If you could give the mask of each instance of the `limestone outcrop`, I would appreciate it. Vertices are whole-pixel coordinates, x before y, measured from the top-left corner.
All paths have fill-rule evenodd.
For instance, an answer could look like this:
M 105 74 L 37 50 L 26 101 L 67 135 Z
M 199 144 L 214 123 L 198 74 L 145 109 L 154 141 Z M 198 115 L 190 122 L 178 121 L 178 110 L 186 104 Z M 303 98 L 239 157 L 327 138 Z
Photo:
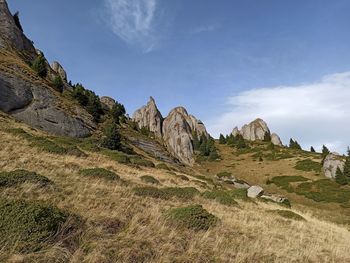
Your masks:
M 116 103 L 116 102 L 113 98 L 106 96 L 101 97 L 100 99 L 103 109 L 107 111 L 112 109 Z
M 324 175 L 328 178 L 332 178 L 331 179 L 336 177 L 336 174 L 338 167 L 343 173 L 345 161 L 343 157 L 337 153 L 335 152 L 332 153 L 328 154 L 324 161 L 323 168 Z
M 162 126 L 163 118 L 161 114 L 156 105 L 155 101 L 152 96 L 150 99 L 148 103 L 133 114 L 133 121 L 136 122 L 139 128 L 146 128 L 148 129 L 155 134 L 156 137 L 161 138 L 162 138 Z
M 269 128 L 265 121 L 259 118 L 248 124 L 245 124 L 241 129 L 240 131 L 238 127 L 233 128 L 232 134 L 233 136 L 242 135 L 243 138 L 248 141 L 258 141 L 256 140 L 262 141 L 270 137 L 273 144 L 279 146 L 283 146 L 282 142 L 279 136 L 275 133 L 271 133 Z
M 55 61 L 51 64 L 51 66 L 52 70 L 60 76 L 63 81 L 67 82 L 67 74 L 63 67 L 61 66 L 59 62 Z

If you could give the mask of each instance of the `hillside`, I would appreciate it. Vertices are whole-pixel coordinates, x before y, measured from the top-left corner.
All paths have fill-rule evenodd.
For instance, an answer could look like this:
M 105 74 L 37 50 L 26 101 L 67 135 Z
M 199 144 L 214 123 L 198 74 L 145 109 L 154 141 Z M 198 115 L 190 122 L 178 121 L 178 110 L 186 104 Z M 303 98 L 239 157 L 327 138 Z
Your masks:
M 325 204 L 315 207 L 317 203 L 289 194 L 292 204 L 291 209 L 276 204 L 247 199 L 240 190 L 233 190 L 223 185 L 218 188 L 218 182 L 210 176 L 224 169 L 233 172 L 246 180 L 263 182 L 288 170 L 291 175 L 299 175 L 313 179 L 320 178 L 312 172 L 296 171 L 291 164 L 298 158 L 259 162 L 253 161 L 249 153 L 238 156 L 232 154 L 232 150 L 218 145 L 224 161 L 205 163 L 192 169 L 172 165 L 168 170 L 121 164 L 102 153 L 87 150 L 84 140 L 78 142 L 58 137 L 52 137 L 23 125 L 3 114 L 1 114 L 1 171 L 10 172 L 19 169 L 23 169 L 34 172 L 49 179 L 52 185 L 44 186 L 35 181 L 26 180 L 9 185 L 1 184 L 1 198 L 5 199 L 47 204 L 61 209 L 74 216 L 67 220 L 56 235 L 45 242 L 40 242 L 40 250 L 30 250 L 35 241 L 26 241 L 26 253 L 21 253 L 20 246 L 9 239 L 1 240 L 2 244 L 12 245 L 1 250 L 1 258 L 6 262 L 292 262 L 346 262 L 350 260 L 347 252 L 350 236 L 347 227 L 319 218 L 329 216 L 332 205 L 337 212 L 338 204 Z M 199 204 L 220 220 L 208 230 L 200 230 L 167 218 L 167 210 L 185 206 Z M 43 140 L 49 140 L 57 146 L 68 149 L 76 145 L 79 150 L 73 151 L 69 154 L 56 154 L 53 150 L 42 146 Z M 115 178 L 103 177 L 105 173 L 83 173 L 84 169 L 103 168 L 120 176 Z M 171 191 L 157 192 L 156 189 L 164 189 L 173 186 Z M 287 193 L 272 185 L 271 190 Z M 195 187 L 199 192 L 192 189 L 180 190 L 185 187 Z M 153 180 L 141 178 L 146 175 L 152 176 Z M 35 137 L 38 140 L 29 139 L 28 135 Z M 206 226 L 204 219 L 199 226 Z M 299 153 L 305 158 L 305 153 Z M 301 243 L 304 249 L 300 250 Z

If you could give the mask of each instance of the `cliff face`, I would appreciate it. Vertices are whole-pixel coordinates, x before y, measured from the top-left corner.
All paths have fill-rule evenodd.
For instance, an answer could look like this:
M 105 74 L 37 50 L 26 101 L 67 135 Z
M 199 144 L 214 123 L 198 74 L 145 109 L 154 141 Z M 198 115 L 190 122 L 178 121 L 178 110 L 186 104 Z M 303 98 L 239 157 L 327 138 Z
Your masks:
M 5 112 L 33 127 L 38 128 L 53 134 L 57 135 L 79 137 L 87 136 L 96 126 L 91 115 L 71 101 L 66 100 L 50 87 L 51 76 L 54 72 L 47 63 L 48 79 L 41 78 L 27 65 L 37 57 L 37 52 L 32 43 L 23 33 L 16 24 L 9 10 L 5 0 L 0 0 L 0 110 Z

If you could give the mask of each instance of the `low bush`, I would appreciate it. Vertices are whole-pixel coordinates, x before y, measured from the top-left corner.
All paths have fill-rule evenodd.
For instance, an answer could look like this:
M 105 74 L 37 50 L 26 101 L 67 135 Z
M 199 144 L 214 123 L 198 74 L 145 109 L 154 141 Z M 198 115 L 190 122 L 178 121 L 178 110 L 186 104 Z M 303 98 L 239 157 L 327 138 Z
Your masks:
M 236 205 L 237 203 L 234 199 L 233 195 L 230 192 L 222 190 L 215 190 L 211 191 L 207 191 L 202 194 L 203 197 L 205 198 L 214 200 L 221 204 L 229 206 Z
M 134 193 L 138 196 L 155 198 L 159 199 L 163 199 L 165 200 L 170 199 L 170 196 L 164 191 L 158 188 L 154 187 L 137 187 L 133 189 Z
M 36 202 L 14 201 L 0 200 L 0 246 L 3 249 L 13 249 L 21 253 L 35 252 L 44 247 L 57 233 L 60 228 L 66 221 L 69 215 L 68 213 L 62 211 L 55 207 Z
M 303 218 L 305 217 L 300 216 L 300 215 L 293 212 L 289 210 L 269 210 L 269 212 L 277 214 L 282 217 L 288 219 L 299 221 L 307 221 Z
M 85 176 L 99 178 L 113 181 L 118 180 L 120 180 L 120 176 L 113 172 L 102 168 L 91 168 L 93 169 L 88 169 L 80 170 L 80 174 Z
M 198 178 L 196 179 L 202 180 L 211 184 L 215 185 L 215 183 L 213 179 L 212 178 L 201 175 L 193 175 L 193 177 Z
M 321 163 L 313 161 L 314 160 L 309 159 L 305 159 L 305 160 L 298 161 L 295 166 L 295 169 L 303 171 L 313 171 L 319 173 L 320 173 L 322 168 Z
M 172 222 L 183 227 L 197 231 L 203 230 L 207 230 L 211 227 L 213 227 L 218 223 L 218 218 L 210 213 L 206 210 L 200 205 L 192 205 L 190 206 L 170 209 L 167 213 L 167 218 Z
M 157 179 L 152 176 L 144 175 L 146 176 L 141 176 L 141 180 L 146 183 L 153 184 L 160 184 L 160 183 Z
M 0 175 L 0 187 L 9 187 L 14 186 L 28 182 L 30 183 L 34 183 L 39 185 L 42 186 L 52 185 L 54 183 L 51 181 L 46 177 L 37 174 L 37 173 L 24 170 L 14 170 L 16 171 L 6 172 L 1 172 Z
M 225 172 L 221 172 L 217 174 L 217 177 L 220 178 L 228 178 L 232 176 L 232 173 L 224 171 Z
M 233 197 L 231 198 L 238 199 L 244 201 L 251 201 L 251 197 L 250 199 L 247 195 L 247 189 L 233 189 L 235 190 L 231 190 L 230 195 Z
M 157 169 L 170 170 L 168 171 L 172 170 L 164 163 L 159 163 L 161 164 L 157 164 L 156 167 Z
M 309 180 L 308 179 L 304 177 L 300 176 L 277 176 L 279 177 L 274 177 L 270 180 L 271 179 L 267 180 L 266 184 L 274 184 L 279 187 L 289 192 L 294 192 L 294 190 L 290 183 L 300 182 L 304 182 Z
M 132 157 L 131 159 L 130 157 L 130 162 L 135 165 L 140 166 L 154 168 L 155 166 L 153 162 L 149 160 L 143 159 L 139 157 Z

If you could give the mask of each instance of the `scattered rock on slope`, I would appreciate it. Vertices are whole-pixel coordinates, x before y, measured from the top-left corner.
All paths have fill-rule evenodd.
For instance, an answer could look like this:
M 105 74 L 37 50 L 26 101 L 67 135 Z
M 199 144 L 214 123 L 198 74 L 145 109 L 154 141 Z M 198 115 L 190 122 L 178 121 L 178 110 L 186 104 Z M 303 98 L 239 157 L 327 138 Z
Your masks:
M 156 105 L 155 101 L 151 96 L 149 101 L 146 106 L 144 106 L 138 110 L 133 114 L 133 121 L 135 121 L 139 127 L 140 128 L 146 128 L 148 129 L 155 134 L 158 138 L 162 138 L 162 126 L 163 118 Z
M 326 177 L 331 178 L 335 178 L 337 169 L 340 168 L 342 172 L 343 171 L 345 162 L 343 158 L 339 154 L 334 152 L 335 153 L 332 153 L 328 154 L 324 161 L 323 168 L 324 173 Z
M 264 192 L 263 188 L 259 186 L 251 186 L 247 191 L 247 196 L 251 198 L 257 198 L 261 196 Z

